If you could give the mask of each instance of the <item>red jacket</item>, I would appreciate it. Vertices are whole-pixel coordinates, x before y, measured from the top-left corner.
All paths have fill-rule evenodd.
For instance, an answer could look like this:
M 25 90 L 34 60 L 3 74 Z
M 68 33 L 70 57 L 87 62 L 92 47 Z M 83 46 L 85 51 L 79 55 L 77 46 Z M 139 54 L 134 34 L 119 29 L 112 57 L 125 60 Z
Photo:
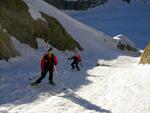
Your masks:
M 81 62 L 81 58 L 79 53 L 78 53 L 76 54 L 75 54 L 74 58 L 77 62 Z
M 67 59 L 71 60 L 72 59 L 76 62 L 81 62 L 81 58 L 79 53 L 76 54 L 70 58 Z
M 50 59 L 47 54 L 43 56 L 41 60 L 41 61 L 40 65 L 41 63 L 41 69 L 42 71 L 47 70 L 53 69 L 55 65 L 56 66 L 58 63 L 57 57 L 53 54 L 52 54 Z

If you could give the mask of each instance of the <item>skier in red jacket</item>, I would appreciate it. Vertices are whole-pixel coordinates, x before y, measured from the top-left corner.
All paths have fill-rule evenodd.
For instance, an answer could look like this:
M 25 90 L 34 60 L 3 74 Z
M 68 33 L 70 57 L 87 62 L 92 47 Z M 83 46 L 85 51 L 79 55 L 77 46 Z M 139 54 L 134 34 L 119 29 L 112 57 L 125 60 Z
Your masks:
M 73 71 L 76 67 L 77 71 L 80 71 L 80 69 L 78 65 L 81 61 L 80 53 L 76 50 L 74 55 L 70 58 L 67 59 L 69 60 L 73 60 L 73 63 L 72 61 L 71 65 Z
M 53 54 L 53 48 L 51 47 L 49 48 L 48 49 L 48 53 L 44 55 L 42 59 L 41 60 L 41 77 L 40 77 L 34 82 L 30 84 L 33 86 L 39 84 L 45 77 L 48 71 L 49 71 L 49 84 L 55 85 L 55 82 L 53 80 L 53 72 L 55 68 L 56 70 L 56 67 L 55 67 L 58 63 L 57 57 Z

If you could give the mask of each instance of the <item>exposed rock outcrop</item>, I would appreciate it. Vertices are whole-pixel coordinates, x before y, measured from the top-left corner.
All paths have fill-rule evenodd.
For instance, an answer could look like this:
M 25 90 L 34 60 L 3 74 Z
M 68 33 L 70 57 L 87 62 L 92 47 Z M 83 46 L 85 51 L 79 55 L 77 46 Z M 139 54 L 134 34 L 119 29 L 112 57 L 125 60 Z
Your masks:
M 26 4 L 21 0 L 0 0 L 0 23 L 2 27 L 2 28 L 6 29 L 8 33 L 12 36 L 13 36 L 19 40 L 20 42 L 28 44 L 32 47 L 35 48 L 37 48 L 36 37 L 34 37 L 33 18 L 29 15 L 31 14 L 28 12 L 28 8 Z
M 136 52 L 138 50 L 135 45 L 130 39 L 125 36 L 121 34 L 122 35 L 118 35 L 114 37 L 113 38 L 113 42 L 114 40 L 116 44 L 118 49 L 122 50 L 123 52 L 123 50 L 132 51 Z
M 13 43 L 9 35 L 1 30 L 0 31 L 0 61 L 2 59 L 6 59 L 7 61 L 8 58 L 18 56 L 19 54 L 15 48 Z
M 79 50 L 83 50 L 81 46 L 74 40 L 73 39 L 66 31 L 60 23 L 54 18 L 47 15 L 43 13 L 41 13 L 42 15 L 46 20 L 46 22 L 43 20 L 39 19 L 35 21 L 34 22 L 35 36 L 38 37 L 42 38 L 43 39 L 47 42 L 49 43 L 54 47 L 58 49 L 63 51 L 68 50 L 73 50 L 77 47 Z
M 87 9 L 95 7 L 99 5 L 105 4 L 108 0 L 71 0 L 73 1 L 69 0 L 45 0 L 45 1 L 54 6 L 58 8 L 58 9 L 65 10 L 87 10 Z
M 140 63 L 145 64 L 150 64 L 150 42 L 144 50 L 143 55 L 142 53 Z
M 28 44 L 29 45 L 34 48 L 38 48 L 36 38 L 41 38 L 43 39 L 51 45 L 58 49 L 63 51 L 68 50 L 75 50 L 77 47 L 79 50 L 83 50 L 79 43 L 74 40 L 67 32 L 63 26 L 54 18 L 43 13 L 41 13 L 43 19 L 38 18 L 40 19 L 35 20 L 30 13 L 29 8 L 26 3 L 21 0 L 0 0 L 0 27 L 6 30 L 8 35 L 15 37 L 18 40 L 22 43 Z M 8 44 L 4 44 L 6 43 L 8 43 L 1 38 L 0 40 L 1 42 L 1 47 Z M 5 58 L 8 57 L 8 58 L 16 55 L 10 55 L 6 54 L 5 57 Z M 4 58 L 5 55 L 0 54 L 0 58 Z M 6 53 L 10 53 L 7 48 L 6 50 L 5 48 Z M 2 37 L 3 34 L 0 34 L 0 37 Z
M 109 2 L 111 0 L 45 0 L 45 1 L 59 9 L 64 10 L 86 10 L 90 8 L 97 7 L 95 6 L 103 5 Z M 132 3 L 133 0 L 119 0 L 127 3 L 129 4 Z M 144 2 L 142 3 L 146 3 L 150 0 L 140 0 Z

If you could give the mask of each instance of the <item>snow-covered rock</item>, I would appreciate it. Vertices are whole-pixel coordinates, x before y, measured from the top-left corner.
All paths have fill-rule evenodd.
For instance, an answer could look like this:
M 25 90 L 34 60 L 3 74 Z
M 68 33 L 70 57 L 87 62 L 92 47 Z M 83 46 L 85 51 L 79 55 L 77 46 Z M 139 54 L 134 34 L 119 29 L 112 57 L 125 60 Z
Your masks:
M 81 46 L 79 45 L 77 41 L 75 41 L 72 37 L 65 29 L 58 20 L 44 13 L 39 12 L 36 8 L 29 4 L 24 2 L 23 0 L 11 0 L 13 1 L 7 0 L 0 0 L 0 6 L 1 4 L 0 11 L 0 29 L 4 32 L 14 37 L 22 43 L 28 44 L 29 45 L 34 48 L 38 48 L 37 45 L 37 40 L 36 42 L 37 37 L 44 39 L 47 42 L 54 47 L 60 50 L 75 50 L 77 46 L 81 51 Z M 8 55 L 8 59 L 9 57 L 11 55 Z M 10 51 L 6 51 L 6 53 L 8 52 Z M 5 43 L 4 40 L 3 43 Z M 3 45 L 8 45 L 6 44 L 5 44 Z M 8 3 L 9 1 L 9 5 Z
M 120 34 L 121 35 L 118 35 L 114 37 L 113 36 L 113 41 L 115 41 L 115 43 L 118 43 L 116 44 L 118 49 L 123 50 L 133 51 L 137 51 L 138 50 L 135 45 L 129 38 L 124 35 Z
M 85 52 L 88 51 L 90 51 L 92 53 L 96 50 L 100 52 L 102 48 L 110 47 L 111 48 L 113 47 L 109 44 L 115 45 L 114 44 L 111 40 L 111 37 L 90 27 L 84 24 L 83 24 L 76 20 L 64 13 L 52 6 L 42 0 L 25 0 L 26 3 L 31 5 L 31 6 L 35 8 L 40 12 L 42 12 L 57 19 L 65 29 L 74 39 L 75 40 L 81 45 Z M 106 45 L 105 40 L 107 40 L 107 44 Z

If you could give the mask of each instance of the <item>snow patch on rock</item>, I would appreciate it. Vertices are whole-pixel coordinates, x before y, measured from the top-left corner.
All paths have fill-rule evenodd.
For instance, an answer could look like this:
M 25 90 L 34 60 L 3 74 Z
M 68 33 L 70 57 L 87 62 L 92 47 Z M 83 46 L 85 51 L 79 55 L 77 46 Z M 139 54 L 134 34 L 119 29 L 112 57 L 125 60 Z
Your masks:
M 113 40 L 116 44 L 118 49 L 123 50 L 133 51 L 137 51 L 138 50 L 136 46 L 129 38 L 124 35 L 120 34 L 121 35 L 118 35 L 114 37 L 113 36 Z
M 40 12 L 34 7 L 31 7 L 33 6 L 28 3 L 25 4 L 27 4 L 29 8 L 29 12 L 34 20 L 36 20 L 40 19 L 46 21 L 45 18 L 43 18 Z

